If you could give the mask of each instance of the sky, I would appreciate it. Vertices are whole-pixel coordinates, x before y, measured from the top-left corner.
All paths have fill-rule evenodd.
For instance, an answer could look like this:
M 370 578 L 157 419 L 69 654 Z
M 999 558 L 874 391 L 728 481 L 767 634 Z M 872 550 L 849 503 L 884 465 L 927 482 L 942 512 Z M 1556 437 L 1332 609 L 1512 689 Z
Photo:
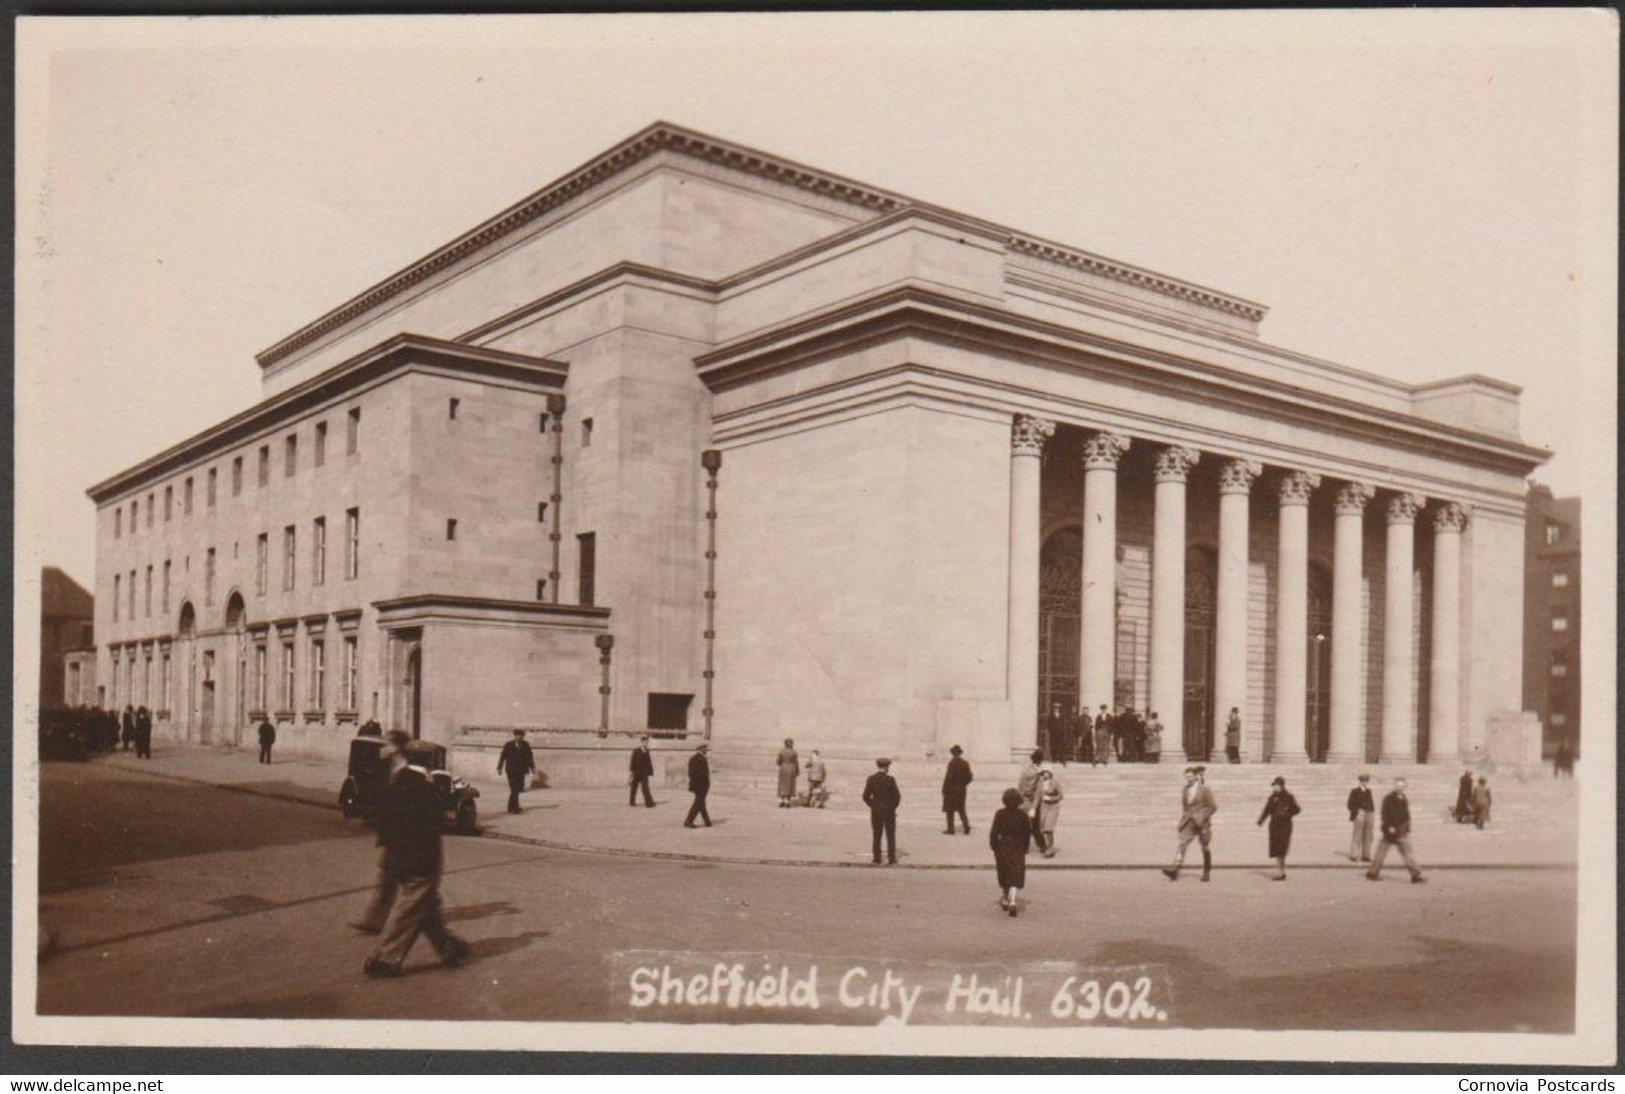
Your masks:
M 90 587 L 94 577 L 93 511 L 86 487 L 252 404 L 260 395 L 254 353 L 658 118 L 1270 305 L 1263 340 L 1410 383 L 1478 372 L 1523 385 L 1522 438 L 1556 453 L 1535 476 L 1561 493 L 1612 491 L 1616 396 L 1614 367 L 1617 24 L 1610 13 L 1575 11 L 766 15 L 21 20 L 18 28 L 18 574 L 53 563 Z

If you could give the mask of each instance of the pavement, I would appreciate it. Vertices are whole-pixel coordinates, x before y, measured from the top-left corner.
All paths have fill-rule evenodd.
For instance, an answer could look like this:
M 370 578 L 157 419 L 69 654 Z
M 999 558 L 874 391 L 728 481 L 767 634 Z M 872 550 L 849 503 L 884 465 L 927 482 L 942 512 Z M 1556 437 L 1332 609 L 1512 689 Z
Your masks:
M 868 816 L 860 810 L 778 808 L 771 795 L 712 794 L 707 803 L 715 827 L 683 828 L 691 796 L 679 788 L 656 788 L 656 808 L 629 807 L 618 788 L 548 789 L 524 793 L 522 814 L 506 814 L 506 787 L 483 783 L 479 802 L 483 837 L 567 850 L 692 861 L 802 866 L 871 866 Z M 1481 831 L 1414 807 L 1413 848 L 1424 869 L 1488 868 L 1573 869 L 1578 863 L 1577 797 L 1572 793 L 1542 803 L 1539 823 L 1491 824 Z M 334 810 L 345 767 L 337 762 L 290 758 L 259 765 L 256 752 L 159 742 L 150 761 L 122 752 L 95 756 L 89 763 Z M 1147 869 L 1166 865 L 1173 851 L 1178 783 L 1171 783 L 1168 823 L 1128 828 L 1110 816 L 1093 817 L 1063 805 L 1054 858 L 1029 857 L 1030 870 Z M 901 869 L 993 869 L 985 834 L 991 816 L 972 815 L 972 835 L 943 835 L 941 814 L 905 801 L 897 826 Z M 1260 802 L 1221 802 L 1213 823 L 1215 869 L 1257 869 L 1268 865 L 1265 831 L 1254 824 Z M 1323 810 L 1298 817 L 1288 869 L 1356 869 L 1347 859 L 1348 826 L 1342 810 Z M 1509 814 L 1519 788 L 1503 782 L 1495 807 Z M 1541 785 L 1538 792 L 1551 798 L 1552 788 Z

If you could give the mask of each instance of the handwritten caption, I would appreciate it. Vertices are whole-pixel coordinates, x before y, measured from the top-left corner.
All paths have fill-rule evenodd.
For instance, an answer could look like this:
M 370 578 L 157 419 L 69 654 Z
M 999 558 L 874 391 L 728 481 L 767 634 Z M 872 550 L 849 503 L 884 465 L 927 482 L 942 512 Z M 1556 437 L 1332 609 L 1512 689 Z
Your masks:
M 624 1018 L 635 1021 L 723 1023 L 1063 1026 L 1096 1025 L 1157 1027 L 1171 1022 L 1172 990 L 1165 968 L 1151 965 L 1093 967 L 1070 961 L 1046 961 L 1014 965 L 936 963 L 756 954 L 665 951 L 624 951 L 612 956 L 612 995 Z

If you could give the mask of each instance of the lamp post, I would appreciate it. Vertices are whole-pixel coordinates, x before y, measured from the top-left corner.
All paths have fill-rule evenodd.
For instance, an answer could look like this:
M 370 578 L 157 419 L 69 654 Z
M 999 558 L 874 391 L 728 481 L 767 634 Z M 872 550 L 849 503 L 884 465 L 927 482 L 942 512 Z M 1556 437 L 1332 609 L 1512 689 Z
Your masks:
M 706 553 L 707 581 L 705 595 L 706 620 L 703 635 L 705 646 L 705 666 L 703 674 L 704 698 L 702 710 L 705 741 L 711 740 L 714 709 L 714 671 L 716 547 L 716 537 L 718 473 L 722 463 L 721 450 L 708 449 L 702 452 L 701 464 L 707 475 L 708 505 L 705 515 L 708 528 L 708 540 Z
M 600 737 L 607 736 L 609 725 L 610 699 L 611 694 L 610 675 L 614 637 L 607 633 L 596 636 L 595 644 L 600 652 L 600 662 L 602 674 L 599 690 L 601 697 Z

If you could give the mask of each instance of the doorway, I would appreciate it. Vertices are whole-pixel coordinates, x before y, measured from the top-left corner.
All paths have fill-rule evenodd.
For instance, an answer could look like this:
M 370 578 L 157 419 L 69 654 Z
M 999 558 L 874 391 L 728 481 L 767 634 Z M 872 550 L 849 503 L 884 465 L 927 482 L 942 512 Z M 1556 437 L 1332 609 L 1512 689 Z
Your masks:
M 1211 757 L 1212 698 L 1215 666 L 1216 602 L 1216 555 L 1208 548 L 1193 548 L 1187 552 L 1183 700 L 1183 746 L 1188 759 L 1206 763 Z
M 422 676 L 422 645 L 415 645 L 406 658 L 406 672 L 404 692 L 407 705 L 405 723 L 413 739 L 421 738 Z
M 1331 678 L 1332 614 L 1331 575 L 1319 565 L 1311 565 L 1308 576 L 1307 665 L 1305 726 L 1306 730 L 1305 747 L 1311 762 L 1325 762 L 1330 742 L 1329 687 Z
M 1079 700 L 1080 627 L 1082 543 L 1081 528 L 1071 527 L 1054 532 L 1042 546 L 1040 563 L 1039 706 L 1037 711 L 1038 725 L 1047 726 L 1046 715 L 1058 704 L 1068 720 L 1077 713 Z

